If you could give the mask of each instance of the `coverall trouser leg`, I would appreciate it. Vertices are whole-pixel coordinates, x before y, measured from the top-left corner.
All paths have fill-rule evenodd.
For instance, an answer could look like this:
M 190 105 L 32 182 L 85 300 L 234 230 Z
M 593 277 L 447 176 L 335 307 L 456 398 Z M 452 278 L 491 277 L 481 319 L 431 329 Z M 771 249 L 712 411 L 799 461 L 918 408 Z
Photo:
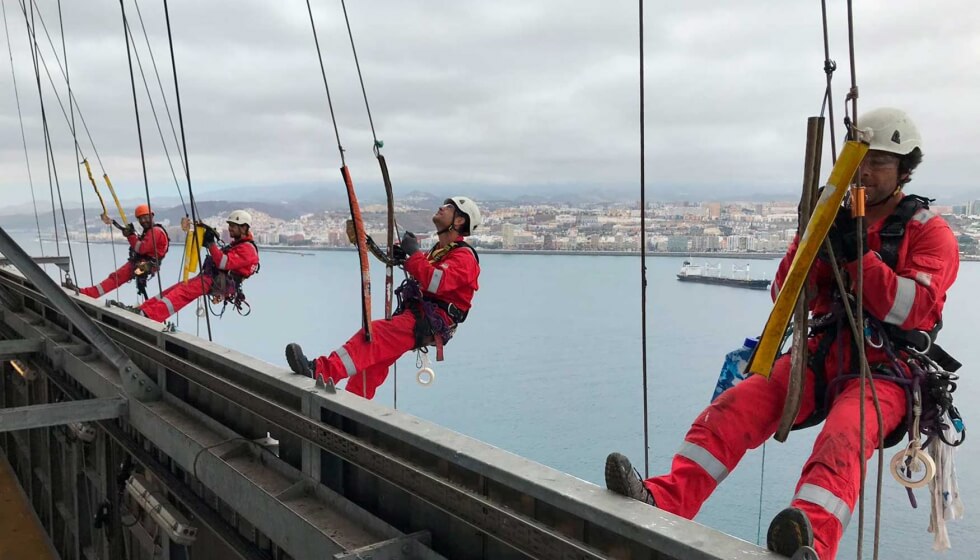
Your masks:
M 747 450 L 756 448 L 775 433 L 785 400 L 791 360 L 788 355 L 777 361 L 768 380 L 760 376 L 752 376 L 724 393 L 697 417 L 673 461 L 670 473 L 644 481 L 660 508 L 688 519 L 693 518 L 716 487 L 736 466 Z M 804 511 L 813 526 L 816 550 L 822 560 L 834 559 L 838 543 L 856 503 L 860 485 L 860 383 L 856 380 L 848 383 L 835 400 L 803 471 L 791 505 Z M 905 416 L 905 391 L 893 382 L 876 382 L 886 434 L 897 427 Z M 866 459 L 871 456 L 877 445 L 877 424 L 870 389 L 866 396 Z M 808 370 L 797 423 L 807 418 L 815 408 L 813 373 Z
M 78 292 L 92 298 L 99 298 L 131 280 L 134 276 L 134 269 L 132 263 L 126 262 L 119 268 L 99 284 L 93 286 L 80 289 Z
M 139 307 L 147 317 L 159 322 L 163 322 L 169 317 L 196 299 L 209 293 L 213 282 L 213 277 L 199 275 L 189 279 L 186 283 L 181 282 L 172 286 L 163 292 L 159 298 L 150 298 Z
M 834 401 L 808 460 L 804 466 L 791 506 L 802 509 L 814 528 L 815 548 L 821 560 L 835 558 L 839 542 L 859 499 L 862 461 L 860 457 L 860 380 L 849 381 Z M 875 385 L 882 414 L 882 422 L 886 436 L 899 427 L 904 420 L 906 411 L 906 394 L 903 388 L 894 383 L 876 380 Z M 878 443 L 878 424 L 870 385 L 865 391 L 865 462 L 873 456 Z
M 363 328 L 354 334 L 343 346 L 327 356 L 320 356 L 315 361 L 315 368 L 317 376 L 327 379 L 332 379 L 334 383 L 349 378 L 346 387 L 347 391 L 371 400 L 377 389 L 387 378 L 389 366 L 405 353 L 415 348 L 415 318 L 412 313 L 406 312 L 394 316 L 391 320 L 372 320 L 372 341 L 365 341 Z

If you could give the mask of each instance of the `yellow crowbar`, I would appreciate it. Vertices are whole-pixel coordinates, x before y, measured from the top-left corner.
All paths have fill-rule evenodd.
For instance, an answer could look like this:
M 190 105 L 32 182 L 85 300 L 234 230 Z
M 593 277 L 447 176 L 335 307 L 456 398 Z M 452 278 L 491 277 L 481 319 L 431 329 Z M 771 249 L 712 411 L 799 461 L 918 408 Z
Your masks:
M 847 140 L 819 199 L 809 222 L 800 240 L 799 245 L 784 283 L 779 292 L 759 342 L 747 365 L 747 372 L 768 377 L 770 373 L 798 299 L 817 254 L 836 216 L 850 183 L 869 148 L 867 143 Z

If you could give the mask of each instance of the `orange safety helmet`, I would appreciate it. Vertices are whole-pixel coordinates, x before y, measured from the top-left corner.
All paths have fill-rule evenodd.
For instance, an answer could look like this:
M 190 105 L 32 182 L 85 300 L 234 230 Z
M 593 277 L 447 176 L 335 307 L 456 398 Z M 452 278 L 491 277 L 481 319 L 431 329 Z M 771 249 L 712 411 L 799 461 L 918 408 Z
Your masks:
M 135 212 L 135 216 L 138 218 L 145 215 L 151 215 L 150 208 L 147 204 L 141 204 L 136 207 Z

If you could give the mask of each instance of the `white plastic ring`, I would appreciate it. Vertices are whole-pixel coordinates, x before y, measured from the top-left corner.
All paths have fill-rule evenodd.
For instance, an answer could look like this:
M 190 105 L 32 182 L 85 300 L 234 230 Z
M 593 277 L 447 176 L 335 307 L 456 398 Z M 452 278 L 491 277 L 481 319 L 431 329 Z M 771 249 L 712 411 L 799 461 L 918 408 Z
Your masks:
M 199 306 L 196 310 L 196 316 L 200 318 L 205 317 L 206 313 L 205 307 L 203 306 Z
M 434 381 L 435 377 L 435 372 L 429 367 L 422 367 L 416 374 L 416 379 L 419 384 L 423 386 L 428 386 Z
M 898 483 L 905 487 L 913 489 L 920 488 L 926 485 L 934 478 L 936 471 L 935 463 L 931 456 L 919 449 L 905 449 L 894 455 L 890 463 L 890 468 L 892 475 Z M 905 474 L 909 468 L 913 474 L 923 471 L 921 478 L 910 478 Z M 911 456 L 911 461 L 908 468 L 906 467 L 906 459 Z

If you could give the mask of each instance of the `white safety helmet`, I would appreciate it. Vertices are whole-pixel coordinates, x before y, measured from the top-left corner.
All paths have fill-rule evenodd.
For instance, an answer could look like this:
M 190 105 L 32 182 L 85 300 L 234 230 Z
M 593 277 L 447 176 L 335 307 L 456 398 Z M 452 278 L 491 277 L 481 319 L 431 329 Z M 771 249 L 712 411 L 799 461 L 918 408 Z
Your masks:
M 921 138 L 915 125 L 905 112 L 894 108 L 878 108 L 861 115 L 858 121 L 858 129 L 866 133 L 871 131 L 870 149 L 888 152 L 903 156 L 909 154 L 916 148 L 921 148 Z
M 459 233 L 462 235 L 472 235 L 482 224 L 482 217 L 479 209 L 474 201 L 467 197 L 459 196 L 455 196 L 445 200 L 445 204 L 452 202 L 461 213 L 467 216 L 469 223 L 468 231 Z
M 246 226 L 250 225 L 252 219 L 251 215 L 247 212 L 243 210 L 235 210 L 230 213 L 227 219 L 227 223 Z

